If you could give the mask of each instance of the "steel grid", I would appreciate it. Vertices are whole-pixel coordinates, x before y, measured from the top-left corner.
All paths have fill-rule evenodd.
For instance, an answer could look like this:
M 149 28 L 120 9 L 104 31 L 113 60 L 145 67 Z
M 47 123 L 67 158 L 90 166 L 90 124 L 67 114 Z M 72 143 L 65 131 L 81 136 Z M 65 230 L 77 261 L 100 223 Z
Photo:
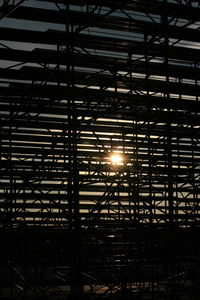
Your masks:
M 129 299 L 181 299 L 198 299 L 199 285 L 199 186 L 200 182 L 199 167 L 200 152 L 199 129 L 200 108 L 199 103 L 199 43 L 200 1 L 115 1 L 62 1 L 34 1 L 5 1 L 1 7 L 0 50 L 1 65 L 0 69 L 1 175 L 0 201 L 1 249 L 0 277 L 2 282 L 0 293 L 2 299 Z M 111 153 L 122 154 L 122 163 L 116 164 L 111 162 Z

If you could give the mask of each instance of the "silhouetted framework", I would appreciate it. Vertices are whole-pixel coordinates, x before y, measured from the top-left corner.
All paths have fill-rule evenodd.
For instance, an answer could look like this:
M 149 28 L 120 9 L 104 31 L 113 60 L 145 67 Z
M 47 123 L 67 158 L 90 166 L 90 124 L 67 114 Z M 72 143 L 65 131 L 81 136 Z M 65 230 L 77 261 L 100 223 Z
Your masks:
M 0 183 L 0 300 L 34 300 L 38 299 L 59 300 L 101 299 L 172 300 L 199 300 L 200 288 L 200 211 L 199 196 L 200 174 L 200 104 L 199 100 L 200 60 L 200 1 L 182 0 L 4 0 L 0 10 L 0 102 L 1 164 Z M 111 157 L 113 153 L 121 155 L 121 162 L 112 162 Z

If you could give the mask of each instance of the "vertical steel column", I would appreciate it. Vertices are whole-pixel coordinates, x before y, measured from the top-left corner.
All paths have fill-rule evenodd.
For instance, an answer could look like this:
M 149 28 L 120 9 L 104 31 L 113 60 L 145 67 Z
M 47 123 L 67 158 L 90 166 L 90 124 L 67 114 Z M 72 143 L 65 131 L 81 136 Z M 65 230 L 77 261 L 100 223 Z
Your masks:
M 10 189 L 9 194 L 6 205 L 7 210 L 6 223 L 6 227 L 12 227 L 12 213 L 13 195 L 14 181 L 13 174 L 12 155 L 12 131 L 13 113 L 13 107 L 12 98 L 10 101 L 10 109 L 9 114 L 10 112 L 9 119 L 9 147 L 8 151 L 9 151 L 8 157 L 9 171 L 9 187 Z
M 12 216 L 13 192 L 13 185 L 14 181 L 13 176 L 12 155 L 12 131 L 13 111 L 13 107 L 12 98 L 10 101 L 9 113 L 10 111 L 9 120 L 9 146 L 8 151 L 9 151 L 8 155 L 8 159 L 9 179 L 9 193 L 6 205 L 6 222 L 5 226 L 8 227 L 12 227 Z M 12 246 L 12 241 L 9 246 L 10 248 L 10 261 L 9 266 L 10 270 L 10 287 L 9 285 L 10 291 L 9 291 L 11 299 L 15 298 L 14 297 L 14 290 L 13 261 L 13 251 L 11 250 Z
M 82 263 L 81 258 L 81 224 L 79 208 L 79 176 L 77 156 L 77 122 L 74 86 L 74 59 L 73 54 L 74 50 L 73 39 L 74 39 L 73 34 L 74 30 L 73 25 L 70 25 L 70 9 L 69 4 L 66 4 L 66 17 L 67 21 L 66 26 L 66 45 L 67 67 L 66 78 L 67 76 L 67 93 L 68 127 L 67 131 L 68 159 L 68 197 L 69 213 L 70 217 L 69 224 L 71 248 L 71 280 L 70 284 L 71 288 L 71 294 L 70 292 L 71 299 L 76 300 L 81 300 L 83 291 L 81 273 L 82 275 L 81 268 Z
M 173 222 L 173 188 L 172 167 L 172 148 L 171 141 L 172 143 L 171 120 L 171 103 L 170 98 L 169 77 L 169 62 L 168 53 L 169 43 L 168 12 L 168 2 L 167 0 L 163 0 L 162 15 L 162 21 L 164 36 L 164 56 L 165 62 L 164 60 L 165 72 L 166 81 L 165 84 L 165 89 L 164 93 L 165 93 L 164 99 L 166 102 L 166 104 L 168 112 L 168 119 L 166 124 L 167 144 L 167 159 L 166 161 L 168 165 L 167 164 L 168 175 L 167 173 L 168 179 L 167 194 L 168 204 L 168 218 L 167 218 L 170 224 L 174 223 Z
M 172 131 L 171 122 L 172 124 L 171 115 L 172 111 L 171 107 L 170 90 L 169 65 L 169 56 L 168 52 L 169 48 L 169 31 L 168 8 L 168 0 L 163 0 L 162 13 L 162 20 L 164 39 L 164 53 L 163 58 L 164 56 L 165 74 L 165 98 L 167 110 L 168 115 L 166 124 L 167 150 L 166 148 L 167 179 L 167 202 L 168 214 L 166 215 L 166 219 L 169 224 L 169 238 L 168 242 L 169 250 L 169 255 L 168 260 L 172 267 L 171 271 L 172 273 L 173 279 L 169 280 L 170 289 L 169 290 L 169 295 L 171 300 L 176 300 L 179 294 L 177 287 L 176 280 L 179 280 L 175 277 L 177 272 L 177 260 L 175 254 L 176 238 L 176 234 L 174 226 L 174 207 L 173 202 L 174 198 L 173 191 L 172 154 Z
M 149 164 L 148 169 L 148 175 L 149 195 L 149 213 L 150 213 L 148 222 L 152 223 L 152 219 L 153 213 L 152 208 L 153 204 L 155 205 L 155 201 L 154 204 L 152 201 L 152 165 L 151 146 L 151 126 L 152 125 L 148 124 L 148 134 L 147 132 L 148 138 L 148 145 L 147 143 L 148 150 L 148 160 Z M 147 118 L 152 119 L 151 116 L 151 105 L 149 89 L 149 75 L 150 77 L 149 71 L 149 67 L 148 48 L 148 33 L 146 33 L 144 34 L 145 52 L 145 74 L 146 72 L 145 81 L 146 92 L 147 104 L 147 112 L 148 114 Z

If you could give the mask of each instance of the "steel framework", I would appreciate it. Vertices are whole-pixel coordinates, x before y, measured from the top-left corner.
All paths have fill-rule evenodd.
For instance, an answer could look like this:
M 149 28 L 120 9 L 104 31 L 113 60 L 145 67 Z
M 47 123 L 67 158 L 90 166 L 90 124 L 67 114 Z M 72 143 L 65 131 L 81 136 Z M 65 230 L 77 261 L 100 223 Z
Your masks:
M 84 299 L 198 300 L 200 289 L 200 221 L 199 191 L 200 179 L 200 106 L 199 102 L 200 58 L 200 1 L 181 0 L 4 0 L 0 10 L 0 134 L 1 163 L 0 201 L 0 296 L 2 300 L 23 299 L 75 300 Z M 114 153 L 121 155 L 122 161 L 114 164 L 110 157 Z

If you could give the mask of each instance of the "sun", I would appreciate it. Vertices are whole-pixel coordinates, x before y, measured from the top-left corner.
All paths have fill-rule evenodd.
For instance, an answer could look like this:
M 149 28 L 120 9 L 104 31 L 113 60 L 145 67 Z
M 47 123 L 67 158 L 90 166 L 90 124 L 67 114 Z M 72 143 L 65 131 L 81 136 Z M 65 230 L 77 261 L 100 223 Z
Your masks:
M 112 154 L 110 157 L 112 163 L 118 165 L 118 164 L 122 164 L 123 160 L 123 159 L 122 155 L 118 154 Z

